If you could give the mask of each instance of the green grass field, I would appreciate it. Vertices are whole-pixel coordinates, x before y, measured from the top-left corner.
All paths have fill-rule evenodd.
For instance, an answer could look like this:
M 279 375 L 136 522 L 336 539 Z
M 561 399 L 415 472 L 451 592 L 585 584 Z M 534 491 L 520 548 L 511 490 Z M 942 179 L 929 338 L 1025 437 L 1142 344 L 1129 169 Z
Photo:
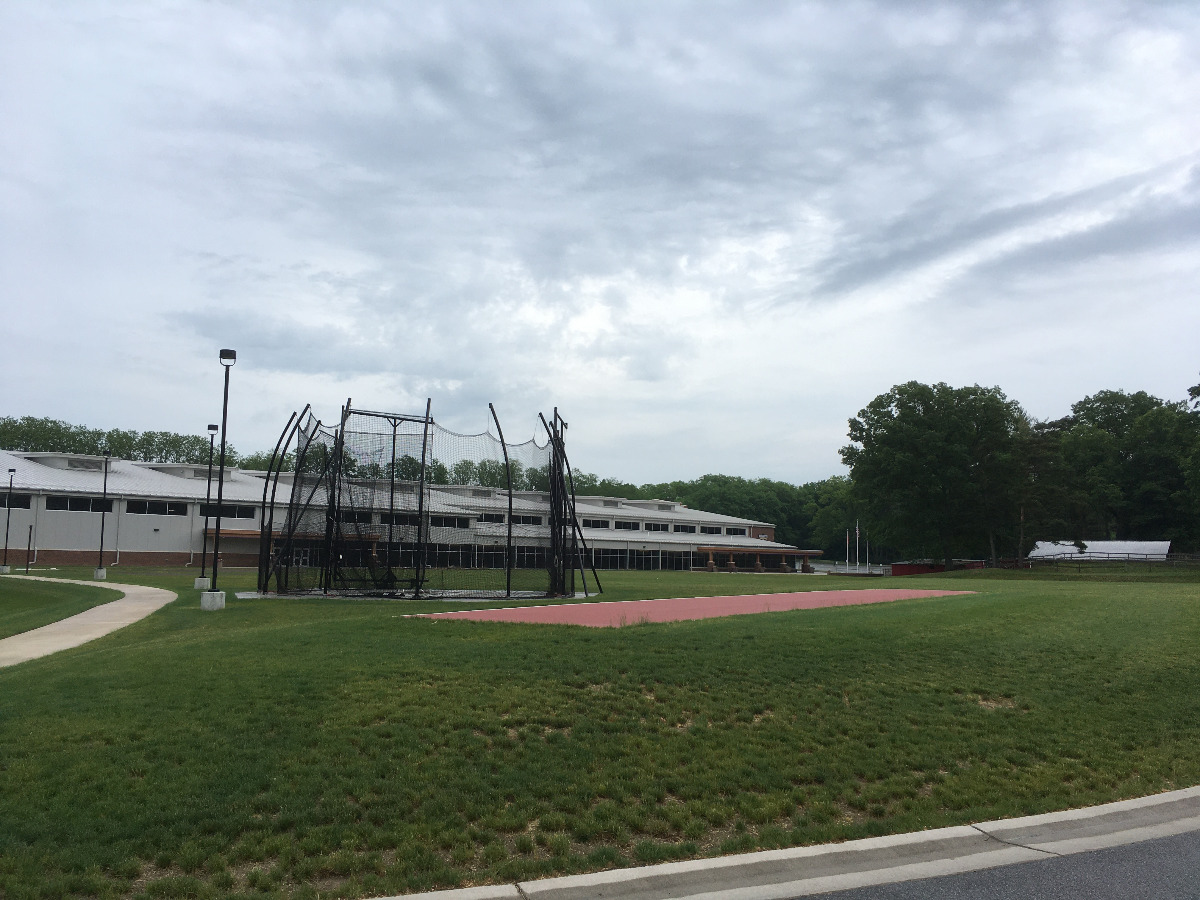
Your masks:
M 77 614 L 95 606 L 117 600 L 120 595 L 112 590 L 100 588 L 85 588 L 31 580 L 25 581 L 9 578 L 0 580 L 0 639 L 31 630 Z
M 201 613 L 190 571 L 109 570 L 109 577 L 175 588 L 182 598 L 144 621 L 85 646 L 0 672 L 0 897 L 372 896 L 898 832 L 1091 804 L 1200 783 L 1200 585 L 966 574 L 896 581 L 677 573 L 606 573 L 606 599 L 884 586 L 970 588 L 976 595 L 608 629 L 407 619 L 406 612 L 481 605 L 363 600 L 232 600 L 221 613 Z M 226 590 L 249 589 L 254 573 L 232 571 L 221 576 Z

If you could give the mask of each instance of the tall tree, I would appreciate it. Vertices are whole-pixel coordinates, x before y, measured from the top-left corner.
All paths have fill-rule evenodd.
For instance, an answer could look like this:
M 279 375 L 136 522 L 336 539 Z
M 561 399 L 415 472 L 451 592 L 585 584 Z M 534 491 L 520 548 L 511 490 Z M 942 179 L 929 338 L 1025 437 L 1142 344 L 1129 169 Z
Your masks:
M 955 554 L 988 545 L 994 549 L 997 531 L 1015 525 L 1021 476 L 1020 438 L 1026 418 L 1018 404 L 1007 399 L 999 388 L 969 387 L 953 388 L 943 383 L 930 386 L 913 381 L 896 387 L 872 400 L 849 424 L 850 444 L 840 450 L 844 462 L 850 467 L 854 498 L 866 510 L 875 532 L 894 547 L 923 553 L 936 547 L 949 569 Z

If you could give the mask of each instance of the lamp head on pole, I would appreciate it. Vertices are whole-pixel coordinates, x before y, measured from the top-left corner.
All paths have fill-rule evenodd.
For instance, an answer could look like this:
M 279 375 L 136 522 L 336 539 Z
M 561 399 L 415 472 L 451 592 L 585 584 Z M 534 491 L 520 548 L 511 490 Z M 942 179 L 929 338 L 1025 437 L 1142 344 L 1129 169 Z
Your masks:
M 208 432 L 214 436 L 219 430 L 219 426 L 215 424 L 209 424 L 207 427 Z
M 221 364 L 228 367 L 234 365 L 236 361 L 236 351 L 229 349 L 220 349 L 220 360 Z

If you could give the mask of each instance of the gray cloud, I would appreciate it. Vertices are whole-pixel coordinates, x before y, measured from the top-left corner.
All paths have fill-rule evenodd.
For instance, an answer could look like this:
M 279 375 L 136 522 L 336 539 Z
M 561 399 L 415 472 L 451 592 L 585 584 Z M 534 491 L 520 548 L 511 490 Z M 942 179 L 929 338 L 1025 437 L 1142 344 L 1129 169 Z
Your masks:
M 710 470 L 802 480 L 839 471 L 828 435 L 881 389 L 913 377 L 1001 384 L 1015 399 L 1043 388 L 1024 365 L 1005 366 L 1016 332 L 996 333 L 1005 303 L 1020 308 L 1022 277 L 1057 297 L 1043 340 L 1064 342 L 1073 311 L 1145 296 L 1178 297 L 1166 288 L 1198 273 L 1195 182 L 1185 175 L 1200 149 L 1193 108 L 1200 75 L 1200 16 L 1192 5 L 1117 2 L 705 4 L 559 3 L 302 4 L 222 2 L 147 8 L 8 4 L 0 10 L 0 105 L 10 123 L 0 140 L 0 259 L 16 311 L 0 376 L 30 384 L 26 411 L 121 427 L 181 427 L 209 389 L 197 380 L 213 347 L 237 344 L 252 444 L 274 441 L 263 423 L 308 400 L 334 406 L 352 392 L 373 408 L 438 395 L 446 418 L 477 430 L 489 399 L 518 417 L 557 404 L 572 418 L 582 467 L 635 479 L 689 477 Z M 1152 353 L 1127 352 L 1128 368 L 1115 376 L 1074 361 L 1058 372 L 1064 404 L 1105 386 L 1178 394 L 1194 380 L 1194 353 L 1183 336 L 1171 336 Z M 37 355 L 39 335 L 63 333 L 72 367 L 117 373 L 135 356 L 158 373 L 179 370 L 147 387 L 130 373 L 99 407 L 72 392 L 72 374 Z M 1185 331 L 1199 313 L 1182 298 L 1159 300 Z M 1094 264 L 1121 267 L 1098 301 Z M 635 448 L 650 429 L 661 459 Z

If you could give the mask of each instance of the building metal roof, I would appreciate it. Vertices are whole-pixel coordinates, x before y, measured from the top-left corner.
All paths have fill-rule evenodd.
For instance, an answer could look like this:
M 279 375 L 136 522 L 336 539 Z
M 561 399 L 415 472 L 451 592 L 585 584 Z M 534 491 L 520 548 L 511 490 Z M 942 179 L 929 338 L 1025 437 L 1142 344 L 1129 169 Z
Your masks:
M 61 453 L 26 453 L 15 451 L 0 451 L 0 476 L 6 475 L 9 467 L 15 468 L 13 491 L 101 496 L 104 489 L 104 457 Z M 204 501 L 208 488 L 207 478 L 186 477 L 161 470 L 157 464 L 110 458 L 108 466 L 107 494 L 114 497 L 186 499 Z M 265 473 L 244 471 L 226 466 L 226 481 L 222 490 L 223 501 L 237 503 L 262 502 Z M 97 468 L 68 467 L 72 460 L 78 465 L 99 463 Z M 217 494 L 216 471 L 214 466 L 213 498 Z M 186 466 L 186 470 L 201 469 L 207 472 L 207 466 Z M 174 468 L 163 464 L 162 469 Z

